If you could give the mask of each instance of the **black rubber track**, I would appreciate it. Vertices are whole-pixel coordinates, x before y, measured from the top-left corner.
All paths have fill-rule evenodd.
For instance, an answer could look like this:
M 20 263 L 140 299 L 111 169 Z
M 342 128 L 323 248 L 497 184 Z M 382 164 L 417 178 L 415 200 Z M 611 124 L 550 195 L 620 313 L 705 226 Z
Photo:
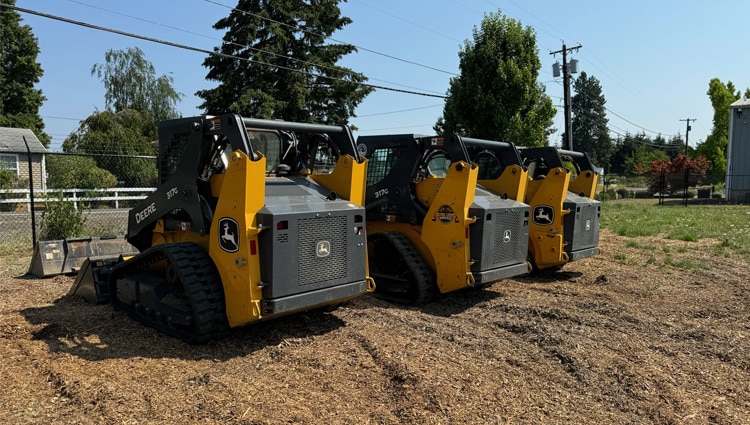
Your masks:
M 436 285 L 435 276 L 420 253 L 407 237 L 398 232 L 385 232 L 368 236 L 368 242 L 373 247 L 368 255 L 370 271 L 376 282 L 375 296 L 389 301 L 407 305 L 421 305 L 430 301 L 436 293 Z
M 124 311 L 134 319 L 161 332 L 193 344 L 201 344 L 223 337 L 228 331 L 223 288 L 220 277 L 213 262 L 207 252 L 194 242 L 159 245 L 148 249 L 137 256 L 116 266 L 111 273 L 109 283 L 112 303 L 115 309 Z M 190 326 L 173 326 L 163 317 L 123 303 L 117 297 L 117 280 L 123 278 L 136 279 L 140 276 L 158 277 L 162 280 L 161 284 L 169 286 L 172 294 L 181 303 L 187 304 L 192 312 Z

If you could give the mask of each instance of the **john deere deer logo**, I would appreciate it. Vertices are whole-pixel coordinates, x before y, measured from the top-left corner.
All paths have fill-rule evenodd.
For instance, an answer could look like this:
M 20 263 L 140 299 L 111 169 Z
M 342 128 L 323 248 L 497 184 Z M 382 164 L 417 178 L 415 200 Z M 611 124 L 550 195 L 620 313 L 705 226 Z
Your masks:
M 551 225 L 554 221 L 554 208 L 550 206 L 546 205 L 539 205 L 534 208 L 533 217 L 533 222 L 538 225 Z
M 329 241 L 322 240 L 324 241 L 319 241 L 316 246 L 316 253 L 317 257 L 326 257 L 330 255 L 330 252 L 331 246 Z
M 222 250 L 229 252 L 237 252 L 239 249 L 239 238 L 240 236 L 238 223 L 232 218 L 225 217 L 220 219 L 218 224 L 219 230 L 219 244 Z

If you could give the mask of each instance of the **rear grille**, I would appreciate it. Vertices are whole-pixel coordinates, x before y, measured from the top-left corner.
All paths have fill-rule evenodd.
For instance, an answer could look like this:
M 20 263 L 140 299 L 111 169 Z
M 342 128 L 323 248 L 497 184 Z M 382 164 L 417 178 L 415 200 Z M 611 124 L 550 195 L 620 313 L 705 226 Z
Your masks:
M 500 264 L 515 263 L 525 260 L 527 247 L 522 245 L 528 236 L 522 233 L 524 228 L 518 225 L 523 222 L 523 216 L 526 210 L 517 210 L 512 212 L 504 214 L 495 214 L 495 220 L 499 220 L 495 223 L 494 246 L 492 263 L 496 265 Z M 506 241 L 507 234 L 511 239 Z
M 580 237 L 581 235 L 580 241 L 576 241 L 577 248 L 581 249 L 595 247 L 598 245 L 599 226 L 599 208 L 596 206 L 592 206 L 588 207 L 583 207 L 581 217 L 581 223 L 579 223 Z M 588 230 L 587 227 L 587 222 L 588 224 Z
M 299 236 L 298 241 L 298 252 L 299 256 L 298 269 L 298 282 L 300 286 L 347 277 L 347 255 L 348 251 L 346 230 L 348 229 L 346 216 L 335 216 L 333 217 L 302 219 L 298 221 Z M 330 247 L 328 256 L 318 256 L 319 243 L 329 242 L 325 246 Z

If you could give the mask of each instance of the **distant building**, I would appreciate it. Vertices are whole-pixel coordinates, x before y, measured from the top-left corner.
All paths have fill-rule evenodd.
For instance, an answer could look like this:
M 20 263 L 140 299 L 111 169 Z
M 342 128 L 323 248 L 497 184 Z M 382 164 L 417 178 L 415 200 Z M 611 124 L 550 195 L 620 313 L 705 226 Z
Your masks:
M 31 158 L 32 176 L 35 189 L 46 189 L 46 176 L 45 155 L 47 151 L 40 141 L 32 131 L 27 129 L 0 127 L 0 168 L 7 170 L 12 172 L 22 179 L 29 179 L 29 168 L 28 153 L 24 137 L 28 145 L 29 150 L 31 153 Z
M 743 98 L 734 102 L 730 106 L 729 132 L 727 152 L 726 197 L 729 202 L 750 202 L 750 99 Z

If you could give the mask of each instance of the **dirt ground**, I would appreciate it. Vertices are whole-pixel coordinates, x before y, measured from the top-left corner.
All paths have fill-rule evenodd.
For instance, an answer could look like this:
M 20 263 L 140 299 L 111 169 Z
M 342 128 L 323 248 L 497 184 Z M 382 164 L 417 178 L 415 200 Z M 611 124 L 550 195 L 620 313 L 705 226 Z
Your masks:
M 42 280 L 22 277 L 30 258 L 0 257 L 0 422 L 18 424 L 178 424 L 199 423 L 248 424 L 308 423 L 343 424 L 597 423 L 640 424 L 750 423 L 750 270 L 741 257 L 715 256 L 716 241 L 685 242 L 654 238 L 624 239 L 604 230 L 601 235 L 601 255 L 569 264 L 554 276 L 507 279 L 483 289 L 449 294 L 420 309 L 395 306 L 368 296 L 352 301 L 333 312 L 305 313 L 236 330 L 225 339 L 205 346 L 191 346 L 143 327 L 107 305 L 95 306 L 65 297 L 74 279 L 66 275 Z

